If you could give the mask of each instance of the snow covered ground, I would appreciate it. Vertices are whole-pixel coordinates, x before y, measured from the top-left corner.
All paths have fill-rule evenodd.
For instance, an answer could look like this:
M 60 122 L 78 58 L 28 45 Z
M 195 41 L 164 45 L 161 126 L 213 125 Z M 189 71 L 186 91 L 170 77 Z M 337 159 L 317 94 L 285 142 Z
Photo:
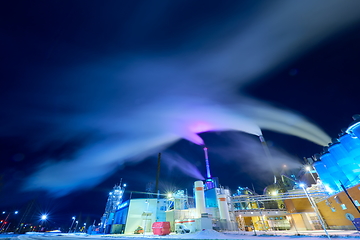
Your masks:
M 199 232 L 188 234 L 172 234 L 165 236 L 159 236 L 151 234 L 140 235 L 136 234 L 126 235 L 123 234 L 119 235 L 104 235 L 101 237 L 110 238 L 135 238 L 139 239 L 141 238 L 164 239 L 242 239 L 246 240 L 248 239 L 253 240 L 257 239 L 290 240 L 294 240 L 294 238 L 306 238 L 306 240 L 323 240 L 328 238 L 323 230 L 309 231 L 301 231 L 297 232 L 293 231 L 269 231 L 265 232 L 261 231 L 256 231 L 256 236 L 254 232 L 246 232 L 242 231 L 236 232 L 219 232 L 212 230 L 205 230 Z M 360 233 L 356 231 L 329 230 L 328 231 L 330 238 L 360 238 Z
M 86 239 L 84 238 L 95 240 L 95 239 L 102 240 L 118 238 L 120 240 L 151 239 L 160 239 L 164 240 L 171 239 L 186 239 L 190 240 L 203 239 L 229 239 L 252 240 L 292 240 L 296 239 L 317 240 L 327 240 L 324 230 L 308 231 L 301 231 L 297 232 L 293 231 L 270 231 L 264 232 L 260 231 L 256 231 L 256 236 L 254 231 L 250 232 L 239 231 L 237 232 L 219 232 L 212 230 L 204 230 L 199 232 L 188 234 L 172 234 L 165 236 L 159 236 L 148 233 L 149 234 L 113 234 L 105 235 L 69 234 L 65 233 L 59 234 L 47 234 L 42 233 L 37 234 L 43 236 L 35 236 L 26 234 L 17 236 L 18 239 L 23 240 L 36 240 L 40 239 L 59 240 Z M 356 231 L 328 230 L 331 239 L 339 238 L 342 239 L 355 239 L 360 240 L 360 233 Z

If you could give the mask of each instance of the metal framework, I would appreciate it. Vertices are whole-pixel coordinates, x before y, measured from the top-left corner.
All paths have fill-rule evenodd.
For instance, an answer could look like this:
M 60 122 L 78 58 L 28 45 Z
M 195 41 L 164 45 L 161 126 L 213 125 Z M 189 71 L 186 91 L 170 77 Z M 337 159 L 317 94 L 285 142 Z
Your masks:
M 308 198 L 307 197 L 304 191 L 300 190 L 298 191 L 289 192 L 283 193 L 279 193 L 276 195 L 243 195 L 233 196 L 232 198 L 232 202 L 233 204 L 238 203 L 259 202 L 270 201 L 274 201 L 290 199 L 304 198 Z M 329 197 L 329 194 L 326 192 L 310 190 L 308 192 L 310 197 L 314 199 L 315 202 L 319 202 Z

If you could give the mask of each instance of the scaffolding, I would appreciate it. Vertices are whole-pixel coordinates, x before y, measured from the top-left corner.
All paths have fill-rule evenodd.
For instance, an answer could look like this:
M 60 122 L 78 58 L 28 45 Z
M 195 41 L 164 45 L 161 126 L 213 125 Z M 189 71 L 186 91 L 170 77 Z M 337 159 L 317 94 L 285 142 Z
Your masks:
M 102 232 L 107 233 L 109 232 L 112 224 L 113 224 L 116 211 L 122 202 L 123 200 L 123 195 L 125 190 L 125 186 L 121 188 L 121 182 L 119 185 L 115 185 L 113 189 L 113 191 L 109 192 L 109 196 L 107 202 L 104 213 L 101 220 L 100 228 Z

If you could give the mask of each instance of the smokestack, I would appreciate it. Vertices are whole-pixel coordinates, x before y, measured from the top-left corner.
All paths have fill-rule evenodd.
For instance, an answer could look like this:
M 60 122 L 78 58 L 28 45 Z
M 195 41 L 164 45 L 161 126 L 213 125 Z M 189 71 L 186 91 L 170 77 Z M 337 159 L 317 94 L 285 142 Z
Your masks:
M 207 147 L 204 147 L 205 159 L 206 163 L 206 167 L 207 177 L 208 179 L 211 178 L 210 168 L 209 163 L 208 156 Z
M 194 183 L 195 193 L 195 201 L 197 217 L 200 218 L 202 213 L 206 213 L 205 199 L 204 194 L 204 186 L 202 181 L 197 181 Z
M 227 219 L 225 220 L 230 221 L 230 217 L 228 205 L 226 199 L 226 195 L 224 194 L 220 194 L 217 196 L 219 211 L 220 215 L 220 219 Z
M 258 136 L 263 147 L 265 154 L 267 158 L 267 162 L 269 163 L 270 168 L 272 171 L 275 176 L 275 171 L 272 165 L 272 157 L 270 153 L 270 151 L 268 147 L 264 137 L 262 136 L 264 135 L 260 135 Z

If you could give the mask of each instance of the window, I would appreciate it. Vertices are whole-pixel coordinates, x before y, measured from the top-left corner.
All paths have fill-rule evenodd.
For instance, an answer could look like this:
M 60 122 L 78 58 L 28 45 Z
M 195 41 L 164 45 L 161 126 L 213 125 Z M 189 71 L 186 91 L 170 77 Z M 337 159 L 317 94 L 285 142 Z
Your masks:
M 347 208 L 345 204 L 341 204 L 341 208 L 344 210 L 348 209 Z
M 334 199 L 338 204 L 342 204 L 341 200 L 340 200 L 339 196 L 335 196 Z

